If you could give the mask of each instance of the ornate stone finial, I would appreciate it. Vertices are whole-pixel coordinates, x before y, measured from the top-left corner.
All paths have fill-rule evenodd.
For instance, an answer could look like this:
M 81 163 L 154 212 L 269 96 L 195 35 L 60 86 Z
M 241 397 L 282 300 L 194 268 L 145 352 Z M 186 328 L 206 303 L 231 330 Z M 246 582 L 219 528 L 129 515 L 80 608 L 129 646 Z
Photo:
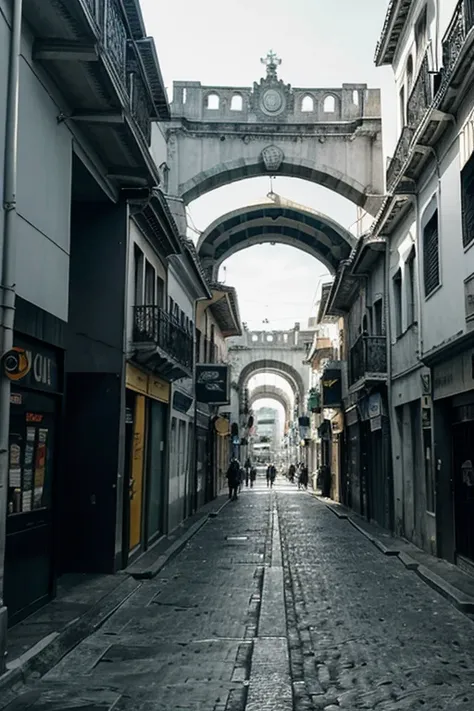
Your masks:
M 267 78 L 277 79 L 277 66 L 281 65 L 282 61 L 277 55 L 273 50 L 270 50 L 265 58 L 261 58 L 261 63 L 267 66 Z

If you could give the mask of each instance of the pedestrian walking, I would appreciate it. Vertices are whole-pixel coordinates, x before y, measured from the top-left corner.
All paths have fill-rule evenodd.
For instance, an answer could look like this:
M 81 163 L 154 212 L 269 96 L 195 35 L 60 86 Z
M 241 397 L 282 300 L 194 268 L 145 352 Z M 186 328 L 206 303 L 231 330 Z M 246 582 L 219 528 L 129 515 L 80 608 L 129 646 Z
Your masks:
M 237 500 L 240 481 L 240 464 L 236 458 L 232 457 L 227 471 L 227 475 L 229 492 L 229 500 Z
M 248 456 L 245 462 L 245 484 L 247 488 L 249 486 L 249 482 L 251 467 L 251 461 L 249 457 Z
M 250 487 L 253 488 L 254 483 L 256 480 L 257 474 L 257 470 L 255 466 L 256 465 L 253 465 L 250 470 Z
M 308 468 L 307 466 L 303 464 L 300 469 L 298 483 L 298 489 L 303 488 L 307 490 L 308 486 L 309 477 Z
M 276 477 L 276 469 L 273 463 L 272 463 L 268 466 L 266 475 L 267 483 L 267 487 L 268 487 L 272 488 Z
M 291 483 L 294 483 L 295 476 L 296 472 L 296 468 L 294 464 L 291 464 L 288 471 L 288 478 Z

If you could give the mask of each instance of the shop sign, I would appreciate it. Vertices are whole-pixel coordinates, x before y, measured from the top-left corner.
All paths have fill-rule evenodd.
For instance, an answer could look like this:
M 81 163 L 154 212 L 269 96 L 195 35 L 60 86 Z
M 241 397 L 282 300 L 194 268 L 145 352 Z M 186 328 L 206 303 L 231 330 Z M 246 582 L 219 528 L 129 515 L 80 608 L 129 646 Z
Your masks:
M 55 392 L 59 391 L 58 366 L 56 353 L 51 349 L 38 345 L 31 345 L 19 339 L 15 339 L 15 347 L 3 355 L 2 362 L 3 372 L 8 379 L 25 387 L 41 390 Z
M 381 399 L 380 393 L 375 393 L 369 396 L 368 409 L 369 407 L 369 419 L 375 418 L 381 416 L 382 412 L 382 408 Z
M 377 431 L 382 429 L 382 419 L 381 415 L 378 415 L 370 419 L 370 428 L 371 432 Z
M 321 382 L 322 386 L 322 404 L 324 408 L 340 407 L 342 398 L 341 371 L 337 369 L 326 369 L 323 374 L 323 377 Z
M 229 404 L 230 400 L 229 387 L 229 365 L 204 364 L 196 364 L 196 380 L 195 389 L 197 402 L 219 405 Z
M 433 371 L 433 399 L 436 400 L 454 396 L 464 391 L 474 388 L 473 367 L 473 351 L 469 350 L 461 354 L 446 362 L 434 366 Z
M 427 407 L 423 407 L 421 413 L 422 411 L 422 429 L 430 429 L 431 427 L 431 408 Z
M 148 379 L 148 391 L 149 396 L 155 399 L 164 403 L 169 403 L 170 399 L 170 383 L 154 376 L 150 375 Z
M 217 417 L 214 423 L 214 427 L 217 433 L 221 436 L 228 436 L 230 433 L 230 424 L 227 418 L 221 417 Z
M 147 394 L 148 388 L 148 376 L 140 370 L 129 364 L 127 364 L 126 369 L 126 386 L 127 388 L 143 394 Z

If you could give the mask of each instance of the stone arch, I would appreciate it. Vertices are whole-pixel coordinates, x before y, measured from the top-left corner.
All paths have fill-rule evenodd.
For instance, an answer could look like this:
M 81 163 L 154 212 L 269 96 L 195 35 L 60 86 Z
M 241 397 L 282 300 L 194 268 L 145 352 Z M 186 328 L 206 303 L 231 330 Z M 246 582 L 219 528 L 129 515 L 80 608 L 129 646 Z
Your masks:
M 244 367 L 239 376 L 238 384 L 239 392 L 243 392 L 250 378 L 254 375 L 261 373 L 275 373 L 283 377 L 289 383 L 298 399 L 300 406 L 304 403 L 305 386 L 302 378 L 299 372 L 290 365 L 284 362 L 271 359 L 262 359 L 251 362 Z
M 314 161 L 304 158 L 288 156 L 284 158 L 275 173 L 279 176 L 300 178 L 320 185 L 338 193 L 358 206 L 362 207 L 375 217 L 380 206 L 382 196 L 374 197 L 368 194 L 368 188 L 347 175 L 342 173 L 327 165 L 316 165 Z M 213 189 L 248 178 L 271 174 L 260 156 L 252 158 L 245 158 L 241 157 L 214 165 L 211 169 L 202 171 L 178 187 L 179 196 L 187 204 Z
M 347 259 L 356 243 L 356 238 L 345 228 L 327 216 L 312 210 L 288 203 L 263 203 L 231 211 L 217 219 L 202 233 L 197 245 L 197 250 L 203 265 L 213 280 L 217 280 L 219 265 L 233 254 L 252 245 L 267 242 L 276 242 L 290 245 L 308 253 L 323 263 L 331 273 L 335 272 L 341 260 Z
M 289 421 L 292 419 L 292 404 L 288 395 L 282 389 L 272 385 L 260 385 L 252 390 L 249 396 L 249 407 L 251 408 L 254 403 L 260 399 L 273 399 L 280 403 L 284 409 L 286 420 Z

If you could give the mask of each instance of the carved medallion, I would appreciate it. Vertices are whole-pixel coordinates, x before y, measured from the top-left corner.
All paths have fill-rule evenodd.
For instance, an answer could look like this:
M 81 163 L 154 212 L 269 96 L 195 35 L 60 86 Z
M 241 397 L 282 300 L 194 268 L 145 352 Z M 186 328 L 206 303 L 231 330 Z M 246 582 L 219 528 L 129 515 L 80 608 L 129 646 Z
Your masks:
M 268 115 L 277 116 L 285 109 L 285 99 L 281 92 L 275 88 L 268 88 L 263 94 L 261 100 L 261 109 Z
M 276 146 L 272 145 L 263 149 L 261 156 L 264 163 L 267 171 L 271 171 L 273 172 L 279 169 L 284 158 L 284 154 L 282 150 Z

